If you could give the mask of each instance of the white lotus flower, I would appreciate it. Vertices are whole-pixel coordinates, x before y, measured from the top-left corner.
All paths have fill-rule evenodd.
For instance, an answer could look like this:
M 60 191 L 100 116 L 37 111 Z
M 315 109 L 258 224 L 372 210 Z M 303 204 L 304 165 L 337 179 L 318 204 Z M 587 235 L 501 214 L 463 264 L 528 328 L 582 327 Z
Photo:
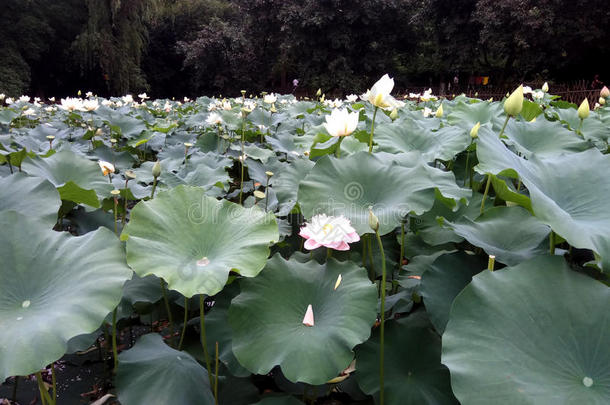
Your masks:
M 51 97 L 48 99 L 49 101 L 54 103 L 55 101 L 55 97 Z
M 217 113 L 211 113 L 206 120 L 206 123 L 210 125 L 219 125 L 223 123 L 223 120 L 221 116 Z
M 429 108 L 427 107 L 426 106 L 422 112 L 424 116 L 424 117 L 428 117 L 434 112 Z
M 335 100 L 326 100 L 322 103 L 325 103 L 323 104 L 331 108 L 338 108 L 342 107 L 343 103 L 342 101 L 338 99 L 333 99 Z
M 7 96 L 3 93 L 0 93 L 0 101 L 5 99 L 6 97 Z
M 146 93 L 146 92 L 142 93 L 137 96 L 143 101 L 144 101 L 148 99 L 149 99 L 149 97 Z
M 351 95 L 346 96 L 346 101 L 350 103 L 353 103 L 357 101 L 358 100 L 358 96 L 354 94 L 349 94 Z
M 232 110 L 232 107 L 230 102 L 225 100 L 222 103 L 222 109 L 225 110 Z
M 101 104 L 107 107 L 108 107 L 112 105 L 112 101 L 106 99 L 104 100 L 103 100 Z
M 523 94 L 532 94 L 533 92 L 532 88 L 529 86 L 523 86 Z
M 9 105 L 14 103 L 14 99 L 10 97 L 7 97 L 5 100 L 6 104 Z
M 544 96 L 544 92 L 542 91 L 533 91 L 532 93 L 532 97 L 535 99 L 539 100 L 543 98 Z
M 68 97 L 64 99 L 61 99 L 61 105 L 60 107 L 65 110 L 70 112 L 82 110 L 83 106 L 82 100 L 79 98 L 72 98 Z
M 124 96 L 123 95 L 122 99 L 125 104 L 130 103 L 134 101 L 133 96 L 130 94 L 128 94 Z
M 98 163 L 102 172 L 104 176 L 106 176 L 110 173 L 114 173 L 115 171 L 114 165 L 108 162 L 101 160 L 99 160 Z
M 350 113 L 347 109 L 333 109 L 331 114 L 326 116 L 326 122 L 324 126 L 330 135 L 336 137 L 347 136 L 354 132 L 357 127 L 359 119 L 359 112 L 354 112 Z
M 25 95 L 23 95 L 17 100 L 20 102 L 28 102 L 30 101 L 30 97 Z
M 23 116 L 30 116 L 35 115 L 35 110 L 31 108 L 25 109 L 22 113 Z
M 437 97 L 433 95 L 432 96 L 432 91 L 430 87 L 428 90 L 424 91 L 424 94 L 420 96 L 420 100 L 424 102 L 437 100 Z
M 341 251 L 349 250 L 349 243 L 358 242 L 360 238 L 348 219 L 343 216 L 336 217 L 323 214 L 319 214 L 312 217 L 310 222 L 301 228 L 299 235 L 307 239 L 304 245 L 307 250 L 312 250 L 322 246 Z
M 364 94 L 360 96 L 362 100 L 368 101 L 375 106 L 386 110 L 390 110 L 404 106 L 404 103 L 393 98 L 390 94 L 394 86 L 394 80 L 389 77 L 386 73 L 380 80 L 375 83 L 373 87 Z
M 94 100 L 84 100 L 82 104 L 82 109 L 86 111 L 94 111 L 98 109 L 99 108 L 99 104 L 98 101 L 93 99 Z
M 89 92 L 86 92 L 85 96 L 88 98 L 93 97 L 93 93 L 91 91 L 87 91 Z
M 272 104 L 276 102 L 277 101 L 277 97 L 275 94 L 271 93 L 264 96 L 263 101 L 263 102 L 267 104 Z

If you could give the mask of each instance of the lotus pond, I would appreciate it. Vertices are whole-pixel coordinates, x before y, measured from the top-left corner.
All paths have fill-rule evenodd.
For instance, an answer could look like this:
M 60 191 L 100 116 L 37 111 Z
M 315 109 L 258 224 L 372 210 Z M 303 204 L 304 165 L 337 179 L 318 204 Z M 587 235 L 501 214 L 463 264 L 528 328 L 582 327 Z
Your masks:
M 392 98 L 393 81 L 386 75 L 365 94 L 341 100 L 302 100 L 274 94 L 176 101 L 127 97 L 106 99 L 90 96 L 45 103 L 27 98 L 3 100 L 0 115 L 0 372 L 2 403 L 81 404 L 433 404 L 608 404 L 610 400 L 610 296 L 607 273 L 610 268 L 610 110 L 603 97 L 595 108 L 570 104 L 542 89 L 519 88 L 504 100 L 435 97 L 429 93 Z

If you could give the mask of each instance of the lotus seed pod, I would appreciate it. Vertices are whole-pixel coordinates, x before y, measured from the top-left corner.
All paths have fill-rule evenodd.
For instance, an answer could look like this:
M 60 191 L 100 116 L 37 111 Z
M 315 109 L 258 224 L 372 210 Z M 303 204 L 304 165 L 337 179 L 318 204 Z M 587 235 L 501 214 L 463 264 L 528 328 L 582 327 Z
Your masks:
M 160 176 L 161 172 L 161 166 L 159 161 L 156 161 L 153 166 L 152 169 L 152 176 L 156 178 Z
M 504 104 L 504 110 L 507 115 L 515 117 L 522 111 L 524 98 L 523 90 L 523 86 L 521 84 L 506 100 Z
M 271 177 L 275 174 L 274 173 L 270 171 L 267 171 L 265 172 L 266 176 Z
M 585 98 L 578 108 L 578 116 L 580 119 L 584 119 L 588 117 L 590 112 L 590 108 L 589 106 L 588 99 Z

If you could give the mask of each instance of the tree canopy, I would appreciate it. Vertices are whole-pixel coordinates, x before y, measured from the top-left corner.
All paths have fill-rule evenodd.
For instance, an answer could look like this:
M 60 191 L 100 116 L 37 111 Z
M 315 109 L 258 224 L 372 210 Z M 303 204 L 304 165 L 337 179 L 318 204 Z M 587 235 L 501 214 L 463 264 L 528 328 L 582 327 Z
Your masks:
M 70 0 L 4 0 L 0 23 L 0 92 L 8 94 L 61 95 L 72 94 L 79 89 L 93 91 L 101 95 L 116 95 L 147 90 L 152 96 L 163 97 L 217 93 L 236 94 L 243 88 L 253 92 L 263 90 L 292 91 L 292 79 L 298 79 L 302 89 L 314 90 L 321 87 L 327 92 L 362 91 L 384 72 L 390 72 L 402 86 L 424 86 L 458 77 L 462 82 L 473 76 L 489 76 L 494 84 L 519 80 L 591 80 L 596 73 L 608 82 L 604 68 L 610 61 L 609 9 L 603 0 L 583 1 L 533 0 L 307 0 Z

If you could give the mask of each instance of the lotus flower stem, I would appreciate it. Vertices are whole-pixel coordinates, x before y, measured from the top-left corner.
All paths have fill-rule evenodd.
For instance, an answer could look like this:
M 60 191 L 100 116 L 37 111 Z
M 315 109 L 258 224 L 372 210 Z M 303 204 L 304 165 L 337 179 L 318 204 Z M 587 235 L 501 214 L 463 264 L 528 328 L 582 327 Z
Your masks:
M 186 330 L 188 319 L 188 299 L 186 296 L 184 299 L 184 319 L 183 326 L 180 339 L 179 341 L 178 350 L 180 351 L 182 348 L 182 346 Z
M 327 248 L 327 259 L 332 258 L 332 250 L 331 248 Z
M 54 405 L 57 401 L 57 386 L 56 379 L 55 364 L 53 363 L 51 364 L 52 382 L 52 402 Z
M 154 194 L 157 186 L 157 176 L 155 176 L 154 179 L 152 188 L 151 193 L 150 199 L 152 199 L 154 198 Z
M 342 142 L 344 137 L 342 136 L 340 136 L 338 140 L 337 145 L 335 152 L 335 155 L 338 159 L 340 156 L 340 152 L 341 142 Z
M 166 311 L 168 315 L 169 325 L 169 329 L 172 330 L 173 320 L 173 319 L 168 299 L 167 295 L 167 291 L 163 279 L 160 279 L 160 284 L 162 289 L 162 293 L 166 309 Z
M 200 295 L 200 338 L 204 354 L 205 361 L 209 379 L 210 387 L 214 387 L 214 383 L 212 379 L 210 359 L 207 346 L 205 327 L 205 309 L 204 302 L 205 300 L 203 295 Z
M 510 118 L 510 115 L 507 115 L 507 116 L 504 123 L 502 128 L 499 134 L 499 138 L 501 138 L 503 135 L 506 127 Z
M 240 158 L 241 166 L 241 174 L 240 187 L 239 202 L 240 206 L 242 204 L 243 194 L 244 168 L 245 160 L 244 156 L 245 154 L 245 145 L 244 147 L 245 139 L 245 115 L 244 117 L 243 115 L 241 133 L 242 131 L 241 138 L 241 154 Z
M 373 145 L 373 141 L 375 122 L 376 116 L 378 108 L 379 107 L 375 106 L 374 111 L 372 123 L 371 132 L 369 142 L 369 154 L 372 154 Z
M 219 344 L 217 340 L 215 343 L 215 372 L 214 385 L 214 389 L 215 405 L 218 405 L 218 385 L 219 363 Z
M 480 213 L 481 215 L 484 211 L 485 200 L 486 200 L 489 190 L 491 182 L 491 173 L 487 175 L 487 179 L 486 186 L 484 192 L 480 210 Z
M 555 255 L 555 235 L 552 229 L 549 235 L 550 249 L 550 253 L 551 255 Z
M 14 379 L 14 384 L 12 394 L 12 401 L 16 403 L 17 401 L 17 393 L 19 380 L 19 376 L 15 376 Z
M 581 118 L 579 124 L 578 128 L 576 132 L 578 135 L 582 137 L 582 133 L 581 131 L 584 119 Z
M 375 232 L 380 251 L 382 262 L 382 275 L 380 293 L 381 297 L 380 324 L 380 342 L 379 373 L 380 390 L 379 393 L 379 404 L 383 405 L 384 401 L 384 353 L 385 311 L 386 281 L 386 263 L 384 250 L 381 238 L 377 229 Z
M 116 372 L 118 365 L 118 361 L 117 338 L 117 309 L 116 307 L 113 311 L 112 320 L 112 334 L 111 338 L 112 342 L 113 360 L 113 368 L 114 372 Z
M 41 400 L 42 405 L 53 405 L 52 400 L 49 395 L 44 385 L 44 382 L 40 371 L 39 370 L 36 374 L 36 376 L 37 382 L 40 394 Z

